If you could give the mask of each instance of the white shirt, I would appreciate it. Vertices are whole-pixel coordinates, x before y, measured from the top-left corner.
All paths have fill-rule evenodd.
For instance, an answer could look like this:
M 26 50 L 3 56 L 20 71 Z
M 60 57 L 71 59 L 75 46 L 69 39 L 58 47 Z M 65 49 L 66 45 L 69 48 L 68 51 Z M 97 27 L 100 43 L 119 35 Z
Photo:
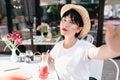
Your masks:
M 60 80 L 89 80 L 89 63 L 90 61 L 87 56 L 87 51 L 86 51 L 89 47 L 93 46 L 92 44 L 86 41 L 82 40 L 77 40 L 77 43 L 76 41 L 75 45 L 68 49 L 65 49 L 63 46 L 63 41 L 61 41 L 54 46 L 50 53 L 51 57 L 54 59 L 55 63 L 55 67 L 58 74 L 60 78 Z

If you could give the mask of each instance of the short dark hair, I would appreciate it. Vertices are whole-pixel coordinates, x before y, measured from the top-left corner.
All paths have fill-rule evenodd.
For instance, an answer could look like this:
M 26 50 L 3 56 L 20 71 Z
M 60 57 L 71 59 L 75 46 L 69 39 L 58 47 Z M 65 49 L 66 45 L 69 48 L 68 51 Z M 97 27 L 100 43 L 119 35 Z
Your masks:
M 72 9 L 69 10 L 63 14 L 62 18 L 67 16 L 70 15 L 70 17 L 73 23 L 77 24 L 79 27 L 83 27 L 84 24 L 81 16 L 76 10 Z M 81 32 L 77 33 L 76 32 L 75 37 L 78 37 L 80 33 Z

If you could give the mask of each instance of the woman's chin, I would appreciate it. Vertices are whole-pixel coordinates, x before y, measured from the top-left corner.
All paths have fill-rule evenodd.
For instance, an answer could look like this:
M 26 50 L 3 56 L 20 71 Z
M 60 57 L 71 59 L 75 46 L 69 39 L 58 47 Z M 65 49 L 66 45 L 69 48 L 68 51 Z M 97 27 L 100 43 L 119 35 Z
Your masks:
M 65 33 L 61 33 L 61 35 L 65 36 L 67 34 Z
M 66 35 L 67 33 L 67 31 L 61 31 L 61 35 Z

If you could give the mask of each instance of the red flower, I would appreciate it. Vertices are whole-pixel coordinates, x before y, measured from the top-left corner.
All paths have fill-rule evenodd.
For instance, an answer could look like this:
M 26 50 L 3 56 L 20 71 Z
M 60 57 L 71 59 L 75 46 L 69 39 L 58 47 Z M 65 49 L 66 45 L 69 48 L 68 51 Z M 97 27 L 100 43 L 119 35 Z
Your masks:
M 10 39 L 12 39 L 12 34 L 10 32 L 8 35 L 7 33 L 7 38 Z
M 21 38 L 17 38 L 15 41 L 17 45 L 23 44 L 22 43 L 22 39 Z
M 21 36 L 23 36 L 17 31 L 13 31 L 12 33 L 8 33 L 7 36 L 6 36 L 2 39 L 7 45 L 7 46 L 11 49 L 15 48 L 16 49 L 20 52 L 18 48 L 17 49 L 18 45 L 22 44 L 22 40 Z
M 21 34 L 19 32 L 15 31 L 12 32 L 13 35 L 12 36 L 14 40 L 21 37 Z

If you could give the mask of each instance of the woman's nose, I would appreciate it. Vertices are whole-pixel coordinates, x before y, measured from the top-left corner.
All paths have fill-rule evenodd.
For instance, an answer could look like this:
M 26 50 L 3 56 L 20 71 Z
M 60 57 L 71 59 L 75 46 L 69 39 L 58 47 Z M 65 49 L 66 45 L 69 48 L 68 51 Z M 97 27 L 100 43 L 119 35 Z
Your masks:
M 70 26 L 69 22 L 64 22 L 64 26 L 66 27 Z

